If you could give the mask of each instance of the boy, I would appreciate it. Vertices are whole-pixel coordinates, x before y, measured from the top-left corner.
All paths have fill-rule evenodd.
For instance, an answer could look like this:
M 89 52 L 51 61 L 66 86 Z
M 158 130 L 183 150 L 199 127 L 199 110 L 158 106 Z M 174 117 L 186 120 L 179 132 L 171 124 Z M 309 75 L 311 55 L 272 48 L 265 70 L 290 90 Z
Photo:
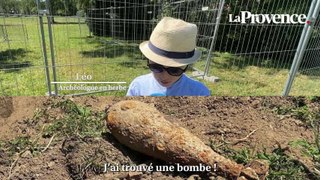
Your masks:
M 195 24 L 188 23 L 182 20 L 168 17 L 164 17 L 157 25 L 150 36 L 150 40 L 141 43 L 139 47 L 144 56 L 148 58 L 148 66 L 152 73 L 135 78 L 130 85 L 126 96 L 209 96 L 210 92 L 206 86 L 200 82 L 190 78 L 184 74 L 189 64 L 192 64 L 200 58 L 201 54 L 199 50 L 195 49 L 196 45 L 197 27 Z

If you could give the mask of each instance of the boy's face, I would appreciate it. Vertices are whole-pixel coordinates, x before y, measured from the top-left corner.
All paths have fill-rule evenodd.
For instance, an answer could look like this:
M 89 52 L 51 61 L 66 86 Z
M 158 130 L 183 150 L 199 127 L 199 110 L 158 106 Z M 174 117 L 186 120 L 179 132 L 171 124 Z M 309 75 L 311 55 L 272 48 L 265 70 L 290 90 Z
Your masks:
M 165 66 L 159 65 L 149 60 L 149 66 L 153 73 L 154 76 L 157 81 L 163 86 L 168 88 L 169 87 L 174 84 L 177 80 L 179 80 L 186 68 L 186 66 L 178 67 L 176 67 L 180 69 L 172 68 Z M 166 69 L 162 69 L 162 72 L 157 72 L 159 71 L 153 70 L 150 67 L 154 65 L 158 65 L 159 67 L 163 67 Z M 166 68 L 170 68 L 171 74 L 172 74 L 173 71 L 175 75 L 171 75 L 168 73 L 168 69 Z M 176 74 L 180 74 L 181 75 L 176 75 Z

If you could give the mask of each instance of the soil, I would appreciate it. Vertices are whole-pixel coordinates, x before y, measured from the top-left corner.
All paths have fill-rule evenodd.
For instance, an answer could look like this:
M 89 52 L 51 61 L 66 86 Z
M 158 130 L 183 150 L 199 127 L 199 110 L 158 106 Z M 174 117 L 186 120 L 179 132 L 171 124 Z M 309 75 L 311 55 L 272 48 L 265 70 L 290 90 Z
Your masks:
M 104 133 L 99 138 L 87 137 L 81 138 L 76 136 L 68 137 L 43 137 L 39 135 L 43 126 L 65 116 L 65 112 L 58 108 L 53 108 L 53 104 L 69 99 L 79 105 L 84 106 L 96 112 L 104 112 L 115 103 L 125 99 L 132 99 L 139 100 L 154 106 L 164 115 L 166 119 L 187 129 L 208 145 L 213 144 L 217 146 L 226 145 L 234 150 L 249 149 L 251 153 L 264 151 L 271 152 L 277 148 L 285 149 L 288 155 L 297 159 L 310 169 L 314 167 L 312 159 L 304 156 L 297 150 L 288 145 L 290 142 L 303 139 L 309 142 L 314 142 L 314 135 L 312 129 L 295 116 L 278 114 L 275 110 L 280 107 L 293 108 L 304 105 L 314 109 L 320 109 L 320 101 L 312 101 L 308 99 L 299 97 L 290 97 L 286 98 L 278 97 L 172 97 L 168 98 L 162 97 L 105 97 L 86 96 L 78 97 L 0 97 L 0 179 L 123 179 L 198 179 L 202 177 L 207 178 L 213 174 L 204 174 L 176 172 L 102 172 L 105 164 L 133 164 L 147 167 L 151 163 L 155 165 L 165 165 L 166 163 L 133 151 L 117 142 L 110 133 Z M 32 139 L 38 139 L 39 143 L 50 146 L 37 153 L 27 150 L 11 156 L 6 149 L 1 149 L 1 143 L 12 140 L 21 136 L 26 136 Z M 33 121 L 41 109 L 46 109 L 48 113 L 38 122 Z

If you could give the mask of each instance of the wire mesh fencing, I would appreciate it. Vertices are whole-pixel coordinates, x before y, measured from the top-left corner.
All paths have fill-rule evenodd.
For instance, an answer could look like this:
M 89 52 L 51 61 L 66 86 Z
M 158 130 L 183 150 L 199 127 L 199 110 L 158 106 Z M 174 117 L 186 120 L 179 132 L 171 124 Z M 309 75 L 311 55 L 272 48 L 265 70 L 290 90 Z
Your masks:
M 290 68 L 294 58 L 302 31 L 305 23 L 291 23 L 287 21 L 294 15 L 307 15 L 311 1 L 296 1 L 298 0 L 288 1 L 284 0 L 278 1 L 232 1 L 230 0 L 225 2 L 225 8 L 219 30 L 219 37 L 215 46 L 215 57 L 212 64 L 211 72 L 222 79 L 220 84 L 217 88 L 218 94 L 259 95 L 280 95 L 283 89 L 288 76 L 288 71 Z M 296 91 L 294 95 L 311 95 L 315 91 Z M 268 22 L 267 17 L 275 16 L 282 19 L 277 22 Z M 243 19 L 239 22 L 234 22 L 237 15 L 240 19 L 243 16 L 247 18 L 243 24 Z M 252 17 L 248 17 L 249 12 Z M 304 81 L 303 86 L 307 84 Z M 311 85 L 314 82 L 310 81 Z
M 296 65 L 296 77 L 294 82 L 291 89 L 291 94 L 298 94 L 297 92 L 301 91 L 310 92 L 310 95 L 319 95 L 320 93 L 319 85 L 320 85 L 319 77 L 320 73 L 320 57 L 319 59 L 320 51 L 320 36 L 319 32 L 320 28 L 320 19 L 319 15 L 320 9 L 320 1 L 313 1 L 308 14 L 308 18 L 309 26 L 305 26 L 304 31 L 300 40 L 299 44 L 301 48 L 301 52 L 297 51 L 295 59 Z M 294 63 L 291 69 L 294 73 Z
M 312 37 L 309 42 L 308 46 L 306 50 L 306 54 L 300 66 L 300 73 L 305 75 L 312 76 L 319 76 L 320 74 L 319 67 L 320 69 L 320 32 L 320 22 L 319 18 L 318 18 L 315 23 L 315 27 L 311 36 L 313 36 Z
M 200 0 L 184 1 L 171 0 L 155 1 L 127 0 L 123 1 L 109 0 L 96 0 L 92 6 L 85 11 L 78 11 L 66 6 L 60 6 L 60 11 L 54 10 L 58 5 L 48 1 L 38 3 L 38 9 L 44 14 L 32 15 L 19 15 L 1 14 L 0 19 L 0 91 L 1 95 L 44 95 L 49 93 L 53 95 L 80 94 L 103 92 L 108 95 L 125 95 L 126 89 L 131 81 L 136 77 L 150 72 L 146 65 L 146 60 L 139 50 L 139 43 L 148 39 L 157 22 L 164 16 L 169 16 L 182 19 L 198 25 L 197 47 L 201 50 L 203 55 L 200 59 L 187 74 L 205 83 L 214 95 L 281 95 L 291 67 L 305 23 L 286 23 L 287 19 L 283 19 L 284 23 L 269 22 L 262 16 L 269 14 L 289 19 L 297 15 L 294 20 L 300 15 L 307 15 L 312 0 L 304 1 L 295 0 L 265 1 Z M 317 20 L 292 91 L 292 95 L 319 95 L 317 82 L 319 77 L 319 20 Z M 41 34 L 41 25 L 39 17 L 43 18 L 44 35 Z M 47 55 L 47 65 L 43 59 Z M 249 13 L 253 16 L 253 20 L 248 17 Z
M 26 17 L 18 15 L 10 15 L 8 14 L 4 16 L 0 16 L 0 55 L 0 95 L 45 95 L 46 83 L 46 78 L 44 75 L 44 68 L 42 55 L 40 38 L 38 22 L 38 16 L 30 16 Z

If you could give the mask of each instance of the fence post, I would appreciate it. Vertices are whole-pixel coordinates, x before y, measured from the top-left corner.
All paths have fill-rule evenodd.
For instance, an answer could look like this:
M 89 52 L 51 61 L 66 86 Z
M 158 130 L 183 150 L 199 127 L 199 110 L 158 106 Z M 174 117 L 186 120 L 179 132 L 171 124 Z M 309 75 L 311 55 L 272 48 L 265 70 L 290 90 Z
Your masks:
M 219 9 L 218 14 L 216 19 L 216 23 L 215 27 L 214 32 L 210 46 L 209 52 L 207 57 L 204 73 L 203 77 L 204 76 L 208 76 L 210 67 L 211 59 L 211 53 L 214 53 L 211 51 L 215 48 L 214 47 L 216 40 L 219 28 L 221 17 L 225 1 L 226 0 L 220 0 L 219 5 Z
M 308 12 L 307 20 L 311 21 L 310 25 L 306 23 L 303 30 L 299 43 L 293 62 L 290 70 L 286 84 L 282 95 L 284 96 L 288 96 L 290 92 L 293 82 L 298 70 L 304 55 L 307 46 L 311 36 L 314 25 L 315 22 L 318 16 L 320 9 L 320 1 L 318 0 L 313 0 L 310 7 L 309 14 Z
M 53 12 L 49 12 L 49 7 L 50 5 L 49 0 L 46 0 L 46 8 L 48 12 L 47 17 L 49 39 L 50 51 L 52 64 L 53 80 L 55 82 L 56 82 L 57 82 L 56 73 L 55 56 L 53 43 L 52 30 L 52 25 L 51 27 L 52 20 L 52 16 L 54 15 L 50 14 Z M 57 84 L 55 83 L 54 86 L 54 95 L 58 95 L 58 91 Z
M 41 36 L 42 48 L 44 61 L 45 67 L 45 72 L 47 83 L 48 91 L 48 95 L 51 96 L 52 94 L 51 87 L 50 74 L 48 64 L 47 54 L 46 49 L 45 37 L 43 23 L 43 14 L 47 13 L 46 12 L 45 10 L 40 10 L 40 0 L 37 0 L 37 5 L 39 21 Z
M 8 48 L 9 49 L 11 49 L 9 35 L 8 34 L 6 22 L 5 17 L 3 17 L 3 28 L 4 40 L 7 42 Z M 9 56 L 12 57 L 11 51 L 9 50 L 8 53 L 9 51 Z

